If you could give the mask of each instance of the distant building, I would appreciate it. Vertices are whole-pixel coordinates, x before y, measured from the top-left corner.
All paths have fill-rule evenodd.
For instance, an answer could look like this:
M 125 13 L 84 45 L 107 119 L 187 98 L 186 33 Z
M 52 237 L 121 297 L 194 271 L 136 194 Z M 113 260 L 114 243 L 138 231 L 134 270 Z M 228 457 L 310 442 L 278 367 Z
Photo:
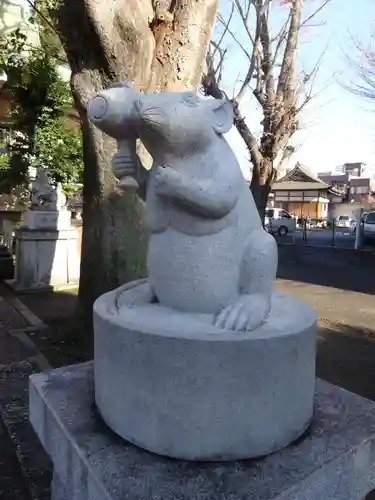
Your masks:
M 375 203 L 375 180 L 367 178 L 352 178 L 349 182 L 349 190 L 348 197 L 350 202 L 354 202 L 363 203 L 364 205 L 371 204 Z
M 272 189 L 274 207 L 282 208 L 286 210 L 290 213 L 294 213 L 298 216 L 309 216 L 313 219 L 325 219 L 328 215 L 328 205 L 331 199 L 336 199 L 341 201 L 342 197 L 340 192 L 333 188 L 322 180 L 307 167 L 297 162 L 294 168 L 287 173 L 284 177 L 274 183 Z
M 334 196 L 329 196 L 330 202 L 328 208 L 328 218 L 332 219 L 340 215 L 345 215 L 354 216 L 358 209 L 373 209 L 375 206 L 375 180 L 371 171 L 363 162 L 356 162 L 354 163 L 346 163 L 339 168 L 337 167 L 334 172 L 323 172 L 318 174 L 320 179 L 328 185 L 336 192 L 340 192 L 342 197 L 341 199 Z
M 319 173 L 319 178 L 324 182 L 336 190 L 341 192 L 343 196 L 343 202 L 362 203 L 367 205 L 375 202 L 375 179 L 369 176 L 366 170 L 366 164 L 359 162 L 355 163 L 345 163 L 342 168 L 342 173 L 334 173 L 327 174 L 327 172 Z
M 334 174 L 330 173 L 324 172 L 318 174 L 320 179 L 329 186 L 342 194 L 342 201 L 348 201 L 349 176 L 349 174 L 345 173 L 341 174 L 337 173 Z
M 343 165 L 344 173 L 348 174 L 350 176 L 356 176 L 360 177 L 363 176 L 365 168 L 365 163 L 361 162 L 357 162 L 353 163 L 346 163 Z

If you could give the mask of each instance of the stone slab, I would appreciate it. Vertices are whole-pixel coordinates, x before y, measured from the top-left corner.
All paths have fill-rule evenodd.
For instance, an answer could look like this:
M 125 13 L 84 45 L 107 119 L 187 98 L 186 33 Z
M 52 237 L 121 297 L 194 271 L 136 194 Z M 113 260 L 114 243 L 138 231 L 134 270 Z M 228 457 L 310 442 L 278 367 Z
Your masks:
M 149 453 L 122 440 L 109 430 L 98 417 L 94 404 L 93 364 L 89 362 L 35 375 L 30 378 L 30 418 L 36 432 L 54 464 L 55 488 L 53 500 L 61 498 L 79 500 L 149 500 L 153 499 L 174 500 L 356 500 L 362 498 L 375 487 L 375 403 L 319 380 L 316 385 L 315 412 L 312 425 L 303 438 L 280 451 L 263 459 L 221 463 L 198 463 L 168 459 Z
M 16 449 L 17 460 L 22 472 L 23 479 L 29 490 L 28 499 L 37 500 L 50 500 L 51 463 L 33 430 L 28 417 L 28 383 L 30 375 L 40 371 L 37 363 L 31 359 L 25 360 L 11 363 L 0 371 L 0 419 L 3 423 L 12 445 Z M 13 500 L 19 500 L 24 498 L 14 493 Z M 0 499 L 4 500 L 2 494 L 0 489 Z M 0 456 L 4 449 L 0 448 Z
M 13 278 L 13 279 L 4 280 L 4 283 L 12 290 L 17 293 L 22 294 L 26 294 L 43 293 L 60 291 L 71 290 L 77 288 L 79 283 L 79 279 L 71 283 L 59 285 L 45 285 L 43 284 L 36 287 L 31 287 L 23 284 Z
M 68 240 L 76 240 L 78 236 L 76 229 L 72 228 L 62 230 L 42 228 L 38 229 L 31 229 L 23 227 L 15 230 L 15 236 L 16 240 L 23 240 L 40 241 L 47 240 L 45 241 Z
M 71 213 L 67 210 L 28 210 L 24 215 L 24 225 L 29 229 L 33 230 L 40 229 L 65 230 L 69 230 L 71 221 Z

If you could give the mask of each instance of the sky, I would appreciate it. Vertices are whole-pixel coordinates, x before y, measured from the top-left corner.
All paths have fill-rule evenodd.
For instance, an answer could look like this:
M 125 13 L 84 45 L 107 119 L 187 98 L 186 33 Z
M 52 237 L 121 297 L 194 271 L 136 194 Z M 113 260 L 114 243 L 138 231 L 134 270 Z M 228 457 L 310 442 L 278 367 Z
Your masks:
M 304 29 L 301 34 L 301 41 L 298 56 L 299 70 L 311 70 L 324 51 L 324 54 L 314 86 L 314 92 L 321 92 L 318 97 L 309 104 L 299 119 L 303 129 L 295 135 L 292 144 L 298 147 L 291 160 L 291 164 L 299 161 L 317 172 L 329 171 L 346 162 L 364 162 L 375 170 L 375 105 L 349 92 L 343 85 L 355 82 L 358 78 L 352 64 L 348 61 L 348 57 L 358 57 L 353 39 L 357 39 L 364 44 L 369 43 L 371 31 L 375 32 L 375 0 L 331 0 L 314 21 L 315 26 Z M 223 79 L 223 86 L 229 96 L 233 95 L 233 91 L 247 68 L 247 62 L 233 39 L 229 38 L 224 43 L 228 50 Z M 241 110 L 250 128 L 256 135 L 260 133 L 261 114 L 249 89 L 241 106 Z M 247 150 L 234 127 L 227 137 L 239 160 L 245 176 L 249 176 L 249 164 Z M 248 46 L 247 38 L 238 17 L 231 26 L 238 38 Z M 273 26 L 275 31 L 282 21 L 285 9 L 278 7 L 273 12 Z M 306 0 L 305 17 L 324 0 Z M 228 13 L 231 5 L 231 0 L 221 0 L 221 11 L 225 17 Z M 27 0 L 11 0 L 17 4 L 28 8 Z M 241 0 L 243 5 L 249 0 Z
M 322 91 L 319 96 L 306 107 L 300 121 L 303 129 L 297 133 L 292 143 L 298 147 L 291 160 L 293 164 L 298 160 L 317 172 L 333 170 L 342 163 L 361 161 L 375 169 L 375 105 L 349 92 L 343 85 L 359 81 L 356 72 L 348 57 L 356 58 L 357 54 L 353 39 L 357 39 L 364 44 L 369 43 L 371 31 L 375 31 L 375 0 L 332 0 L 316 19 L 317 26 L 307 28 L 302 34 L 298 60 L 300 69 L 311 69 L 324 51 L 319 73 L 314 84 L 314 91 Z M 230 92 L 238 75 L 243 75 L 242 67 L 246 69 L 246 61 L 241 55 L 235 43 L 228 41 L 228 60 L 223 79 L 225 90 Z M 260 116 L 254 104 L 254 99 L 249 91 L 241 109 L 249 126 L 255 133 L 259 133 Z M 237 132 L 233 128 L 227 138 L 238 157 L 246 176 L 249 169 L 249 163 L 246 159 L 247 153 Z M 322 0 L 306 0 L 306 13 L 310 8 L 320 5 Z M 222 0 L 222 12 L 227 13 L 229 0 Z M 275 25 L 282 13 L 279 7 L 275 12 Z M 235 22 L 236 34 L 241 32 L 240 22 Z

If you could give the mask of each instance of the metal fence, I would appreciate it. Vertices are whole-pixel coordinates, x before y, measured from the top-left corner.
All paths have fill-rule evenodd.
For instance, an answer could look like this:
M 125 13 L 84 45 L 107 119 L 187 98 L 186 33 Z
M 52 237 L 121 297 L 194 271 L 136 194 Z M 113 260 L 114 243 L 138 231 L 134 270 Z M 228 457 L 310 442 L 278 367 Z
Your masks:
M 361 235 L 363 235 L 363 221 L 358 228 L 353 224 L 349 227 L 344 227 L 338 224 L 334 221 L 327 226 L 329 227 L 319 227 L 315 224 L 305 220 L 302 224 L 298 225 L 296 231 L 290 232 L 282 236 L 276 233 L 274 235 L 277 242 L 282 245 L 283 244 L 304 245 L 330 247 L 347 248 L 356 249 L 356 232 L 359 229 Z M 360 238 L 359 247 L 362 247 L 363 237 Z

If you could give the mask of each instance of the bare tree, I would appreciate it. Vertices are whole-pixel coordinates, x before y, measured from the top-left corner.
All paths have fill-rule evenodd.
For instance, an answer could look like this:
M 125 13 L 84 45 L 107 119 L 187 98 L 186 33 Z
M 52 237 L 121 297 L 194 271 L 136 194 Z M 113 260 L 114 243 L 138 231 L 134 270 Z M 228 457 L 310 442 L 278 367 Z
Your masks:
M 357 77 L 359 77 L 359 81 L 349 86 L 349 90 L 362 97 L 370 99 L 375 99 L 375 33 L 373 33 L 369 41 L 365 45 L 357 40 L 352 40 L 355 46 L 356 52 L 355 56 L 349 58 L 350 65 L 354 68 Z M 347 88 L 348 88 L 348 85 L 343 85 Z
M 303 108 L 313 98 L 312 85 L 318 69 L 320 59 L 311 71 L 298 74 L 297 65 L 297 54 L 299 46 L 301 28 L 308 26 L 330 0 L 324 0 L 303 19 L 304 0 L 233 0 L 228 17 L 219 16 L 220 32 L 212 43 L 206 58 L 206 70 L 202 82 L 205 94 L 220 99 L 224 93 L 222 89 L 224 66 L 228 51 L 225 45 L 230 38 L 247 61 L 247 69 L 240 87 L 231 100 L 235 114 L 234 124 L 248 149 L 253 168 L 252 172 L 251 189 L 260 214 L 263 216 L 267 201 L 272 185 L 276 178 L 278 165 L 289 157 L 292 151 L 289 144 L 291 138 L 299 127 L 299 116 Z M 261 131 L 259 138 L 249 127 L 240 111 L 240 107 L 249 88 L 262 112 Z M 284 8 L 282 25 L 273 33 L 275 25 L 271 21 L 271 12 L 273 8 Z M 244 34 L 242 39 L 234 29 L 233 24 L 242 24 Z
M 84 151 L 84 183 L 83 236 L 79 300 L 85 325 L 90 332 L 93 302 L 99 295 L 127 281 L 145 275 L 145 265 L 146 237 L 142 229 L 143 201 L 135 194 L 125 193 L 119 190 L 111 168 L 111 157 L 114 150 L 114 143 L 91 124 L 86 117 L 86 105 L 92 95 L 112 82 L 126 79 L 133 82 L 139 90 L 175 90 L 198 87 L 200 81 L 206 54 L 217 12 L 218 0 L 206 0 L 198 2 L 194 0 L 137 0 L 130 2 L 118 0 L 37 0 L 37 9 L 44 5 L 64 47 L 71 70 L 71 86 L 82 124 Z

